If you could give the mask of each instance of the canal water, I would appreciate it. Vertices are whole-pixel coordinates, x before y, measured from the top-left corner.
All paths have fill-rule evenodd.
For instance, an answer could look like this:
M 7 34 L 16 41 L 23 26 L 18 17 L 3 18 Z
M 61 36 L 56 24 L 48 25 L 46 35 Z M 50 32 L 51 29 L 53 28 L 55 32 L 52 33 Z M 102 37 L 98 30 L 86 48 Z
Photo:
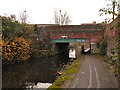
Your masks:
M 66 65 L 70 63 L 69 54 L 67 53 L 62 53 L 62 54 L 51 57 L 37 58 L 33 58 L 33 59 L 29 61 L 24 63 L 20 63 L 12 65 L 3 65 L 2 68 L 2 84 L 3 88 L 34 88 L 38 87 L 41 88 L 45 88 L 51 85 L 56 79 L 60 74 L 58 74 L 58 70 L 59 71 L 65 68 Z

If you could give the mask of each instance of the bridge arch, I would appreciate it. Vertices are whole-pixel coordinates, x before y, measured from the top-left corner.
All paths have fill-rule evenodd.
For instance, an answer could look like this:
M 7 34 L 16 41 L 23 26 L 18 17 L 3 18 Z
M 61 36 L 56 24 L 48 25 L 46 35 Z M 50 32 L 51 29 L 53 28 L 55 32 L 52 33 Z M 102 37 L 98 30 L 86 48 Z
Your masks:
M 55 43 L 56 46 L 59 47 L 59 48 L 55 48 L 57 47 L 53 48 L 55 49 L 55 52 L 57 52 L 56 50 L 62 50 L 60 49 L 59 49 L 61 45 L 62 47 L 63 46 L 64 49 L 64 45 L 68 46 L 70 45 L 66 43 L 81 43 L 83 39 L 84 42 L 88 40 L 90 41 L 94 40 L 95 41 L 102 39 L 104 35 L 104 31 L 105 29 L 104 25 L 98 24 L 85 24 L 83 25 L 61 25 L 63 26 L 55 25 L 49 25 L 44 27 L 42 26 L 43 27 L 38 27 L 38 30 L 40 30 L 43 36 L 47 37 L 49 41 L 47 42 L 51 44 Z M 64 35 L 64 39 L 63 37 Z M 60 45 L 58 45 L 59 43 Z

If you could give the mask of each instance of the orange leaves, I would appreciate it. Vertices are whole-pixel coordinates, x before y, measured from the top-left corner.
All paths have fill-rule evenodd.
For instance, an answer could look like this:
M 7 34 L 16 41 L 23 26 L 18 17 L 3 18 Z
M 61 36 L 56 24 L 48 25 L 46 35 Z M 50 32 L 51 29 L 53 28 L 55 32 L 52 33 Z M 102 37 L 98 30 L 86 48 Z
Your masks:
M 14 38 L 11 38 L 6 41 L 3 40 L 2 42 L 2 46 L 3 48 L 2 49 L 3 63 L 9 62 L 9 61 L 13 63 L 15 62 L 24 61 L 30 59 L 30 48 L 29 44 L 24 38 L 20 37 L 15 37 L 17 38 L 12 39 Z

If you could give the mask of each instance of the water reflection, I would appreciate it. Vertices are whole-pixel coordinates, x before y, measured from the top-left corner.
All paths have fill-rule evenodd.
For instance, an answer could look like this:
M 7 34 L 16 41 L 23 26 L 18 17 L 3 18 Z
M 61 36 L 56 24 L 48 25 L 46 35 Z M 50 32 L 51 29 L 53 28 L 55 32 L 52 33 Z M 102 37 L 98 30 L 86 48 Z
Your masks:
M 57 72 L 62 69 L 63 69 L 63 65 L 66 65 L 69 61 L 68 55 L 67 53 L 63 53 L 63 54 L 52 57 L 39 58 L 35 58 L 30 61 L 25 63 L 21 63 L 13 65 L 3 65 L 2 80 L 3 88 L 25 88 L 28 82 L 33 83 L 36 85 L 39 83 L 37 82 L 42 83 L 53 83 L 56 79 L 57 75 L 58 76 Z
M 53 84 L 51 83 L 40 83 L 38 82 L 36 86 L 34 83 L 27 82 L 26 85 L 28 86 L 25 88 L 29 89 L 38 88 L 47 88 Z

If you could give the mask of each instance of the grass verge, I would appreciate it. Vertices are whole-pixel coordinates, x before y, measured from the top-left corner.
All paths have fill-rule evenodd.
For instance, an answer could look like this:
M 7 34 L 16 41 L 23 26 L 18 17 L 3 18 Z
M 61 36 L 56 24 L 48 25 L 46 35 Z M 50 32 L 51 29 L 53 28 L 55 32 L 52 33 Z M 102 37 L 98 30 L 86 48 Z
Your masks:
M 97 56 L 101 59 L 100 60 L 105 62 L 107 68 L 112 71 L 112 74 L 113 72 L 115 76 L 118 76 L 118 69 L 116 60 L 112 60 L 110 57 L 104 56 L 99 56 L 101 55 Z
M 64 88 L 68 88 L 69 85 L 69 86 L 72 80 L 73 80 L 78 70 L 78 71 L 81 64 L 81 56 L 79 57 L 76 60 L 74 60 L 74 62 L 71 65 L 66 68 L 66 69 L 60 77 L 59 76 L 57 80 L 55 80 L 55 82 L 47 90 L 54 90 L 54 89 L 59 89 L 64 87 Z M 65 85 L 65 82 L 69 81 L 69 85 Z M 64 85 L 65 85 L 65 86 Z M 66 86 L 66 87 L 65 87 Z
M 120 75 L 119 68 L 117 62 L 117 60 L 114 60 L 110 57 L 106 56 L 102 56 L 98 55 L 98 58 L 100 58 L 100 60 L 105 62 L 105 66 L 118 78 L 118 83 L 120 88 Z

